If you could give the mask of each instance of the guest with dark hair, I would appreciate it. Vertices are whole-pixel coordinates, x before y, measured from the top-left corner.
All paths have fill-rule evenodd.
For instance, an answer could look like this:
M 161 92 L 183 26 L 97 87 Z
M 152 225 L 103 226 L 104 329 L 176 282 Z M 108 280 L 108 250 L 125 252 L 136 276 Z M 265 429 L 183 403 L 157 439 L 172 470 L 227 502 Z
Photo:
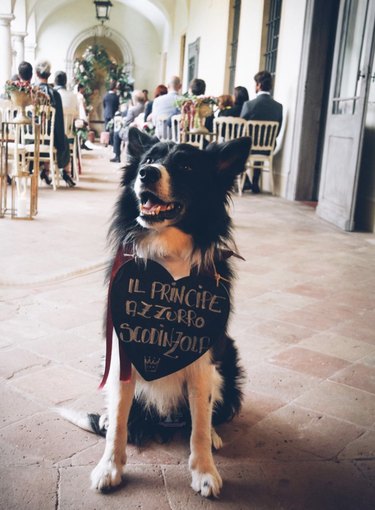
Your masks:
M 75 118 L 78 118 L 78 104 L 76 94 L 72 91 L 67 90 L 66 86 L 67 84 L 67 74 L 63 71 L 56 71 L 55 76 L 54 82 L 55 86 L 54 89 L 60 94 L 62 101 L 63 110 L 70 110 L 75 112 Z
M 206 88 L 206 84 L 204 80 L 202 79 L 195 78 L 190 82 L 189 87 L 189 94 L 196 96 L 204 95 L 205 93 Z
M 232 105 L 233 106 L 229 107 L 229 101 L 226 107 L 219 112 L 218 116 L 240 117 L 243 104 L 249 100 L 249 96 L 248 92 L 246 88 L 241 86 L 237 86 L 234 90 L 234 95 L 232 99 Z M 228 98 L 228 96 L 219 96 L 222 97 Z
M 236 117 L 240 117 L 242 109 L 243 104 L 247 101 L 249 100 L 249 96 L 248 92 L 246 88 L 242 86 L 236 86 L 234 90 L 234 104 L 233 108 L 232 115 Z
M 201 96 L 205 94 L 206 88 L 206 84 L 204 80 L 199 78 L 195 78 L 190 82 L 189 87 L 189 95 L 197 96 Z M 209 132 L 213 132 L 213 126 L 214 116 L 212 113 L 212 115 L 205 118 L 205 122 L 204 126 L 207 128 Z
M 247 120 L 272 121 L 276 121 L 279 122 L 279 131 L 282 123 L 283 108 L 281 104 L 276 101 L 271 97 L 272 77 L 268 71 L 259 71 L 254 77 L 255 83 L 256 99 L 244 102 L 241 112 L 241 117 Z
M 29 62 L 23 61 L 19 64 L 18 69 L 18 76 L 21 81 L 28 82 L 30 83 L 33 73 L 33 68 L 32 66 Z
M 279 132 L 282 124 L 283 116 L 283 106 L 271 97 L 272 81 L 272 75 L 267 71 L 260 71 L 254 76 L 255 84 L 256 98 L 250 101 L 246 101 L 243 105 L 241 112 L 241 117 L 247 120 L 270 121 L 275 121 L 279 123 L 278 132 Z M 253 178 L 252 189 L 253 193 L 260 193 L 259 182 L 261 171 L 260 169 L 255 169 Z

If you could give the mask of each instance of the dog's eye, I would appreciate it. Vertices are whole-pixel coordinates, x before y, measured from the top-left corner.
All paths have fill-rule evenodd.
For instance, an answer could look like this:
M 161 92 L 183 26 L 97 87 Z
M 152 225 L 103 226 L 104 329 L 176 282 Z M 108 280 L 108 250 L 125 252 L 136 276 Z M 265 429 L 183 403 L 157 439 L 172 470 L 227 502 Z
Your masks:
M 148 157 L 145 162 L 147 164 L 151 164 L 154 160 L 150 157 Z
M 179 167 L 181 171 L 185 171 L 190 172 L 192 170 L 191 166 L 190 166 L 186 164 L 181 164 Z

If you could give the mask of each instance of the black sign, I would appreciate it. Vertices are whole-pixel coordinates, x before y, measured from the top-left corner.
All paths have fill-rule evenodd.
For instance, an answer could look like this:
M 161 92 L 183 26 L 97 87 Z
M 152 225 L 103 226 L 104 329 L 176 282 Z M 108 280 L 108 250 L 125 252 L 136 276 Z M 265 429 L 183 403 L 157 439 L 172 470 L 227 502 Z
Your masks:
M 230 308 L 228 290 L 222 282 L 217 283 L 216 278 L 205 275 L 192 275 L 175 281 L 168 271 L 159 264 L 149 260 L 145 261 L 137 259 L 128 261 L 118 272 L 113 282 L 110 298 L 113 324 L 119 339 L 120 349 L 124 349 L 127 357 L 146 381 L 154 380 L 175 372 L 189 365 L 204 354 L 224 331 Z

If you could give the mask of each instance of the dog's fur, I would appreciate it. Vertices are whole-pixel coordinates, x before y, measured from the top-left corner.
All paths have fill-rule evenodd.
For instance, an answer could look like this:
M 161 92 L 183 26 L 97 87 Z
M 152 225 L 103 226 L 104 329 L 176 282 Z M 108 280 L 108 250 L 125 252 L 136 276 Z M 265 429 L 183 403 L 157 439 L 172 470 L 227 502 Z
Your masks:
M 117 204 L 110 232 L 110 239 L 116 253 L 120 245 L 132 245 L 134 253 L 140 257 L 154 260 L 166 268 L 176 280 L 189 275 L 192 267 L 202 270 L 214 270 L 230 284 L 233 275 L 229 260 L 223 253 L 235 249 L 231 231 L 231 221 L 227 211 L 229 195 L 237 175 L 242 172 L 251 144 L 249 137 L 222 144 L 212 144 L 204 151 L 185 144 L 162 143 L 132 127 L 129 132 L 128 161 L 122 181 L 123 190 Z M 212 426 L 233 418 L 240 408 L 242 395 L 240 386 L 242 375 L 233 341 L 224 330 L 212 348 L 192 364 L 174 374 L 146 383 L 133 367 L 130 383 L 119 381 L 118 344 L 115 340 L 110 373 L 107 384 L 108 416 L 89 415 L 88 419 L 79 419 L 65 412 L 65 416 L 85 428 L 106 436 L 106 447 L 102 458 L 91 474 L 92 486 L 103 491 L 120 484 L 126 460 L 126 441 L 139 445 L 156 434 L 167 430 L 162 421 L 176 415 L 191 428 L 189 465 L 192 475 L 192 488 L 204 496 L 218 496 L 223 483 L 213 461 L 212 446 L 218 448 L 223 444 Z

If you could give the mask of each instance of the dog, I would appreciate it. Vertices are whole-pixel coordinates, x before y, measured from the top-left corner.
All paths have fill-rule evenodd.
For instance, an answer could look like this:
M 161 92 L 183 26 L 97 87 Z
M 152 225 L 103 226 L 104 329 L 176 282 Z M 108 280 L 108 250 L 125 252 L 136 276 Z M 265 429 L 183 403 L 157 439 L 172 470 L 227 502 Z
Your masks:
M 181 279 L 188 278 L 193 268 L 197 275 L 205 274 L 206 278 L 223 282 L 225 289 L 223 296 L 212 299 L 212 292 L 194 292 L 204 308 L 209 295 L 213 313 L 219 301 L 229 297 L 234 276 L 231 261 L 236 252 L 228 210 L 230 195 L 237 177 L 243 171 L 252 141 L 246 137 L 220 144 L 211 144 L 203 151 L 191 145 L 163 142 L 135 128 L 130 128 L 127 149 L 127 162 L 121 182 L 122 187 L 109 232 L 109 239 L 117 255 L 111 263 L 112 273 L 119 252 L 130 251 L 126 256 L 142 272 L 142 261 L 167 271 L 172 279 L 172 286 Z M 212 451 L 223 445 L 213 426 L 231 420 L 240 410 L 242 398 L 243 369 L 240 365 L 237 350 L 223 323 L 216 328 L 214 341 L 195 359 L 183 368 L 153 380 L 146 380 L 132 364 L 127 379 L 121 380 L 121 350 L 124 342 L 114 341 L 111 359 L 109 372 L 107 384 L 108 415 L 91 414 L 79 417 L 65 410 L 60 413 L 83 428 L 106 436 L 105 451 L 100 461 L 91 474 L 92 488 L 104 491 L 118 486 L 121 482 L 126 462 L 126 442 L 139 445 L 159 434 L 166 440 L 172 424 L 191 428 L 189 467 L 191 473 L 193 490 L 206 497 L 218 497 L 222 486 L 222 480 L 215 466 Z M 184 316 L 185 339 L 194 351 L 189 334 L 190 323 L 196 315 Z M 157 362 L 151 356 L 145 369 L 155 370 Z M 123 332 L 126 325 L 120 324 L 120 337 L 124 341 Z

